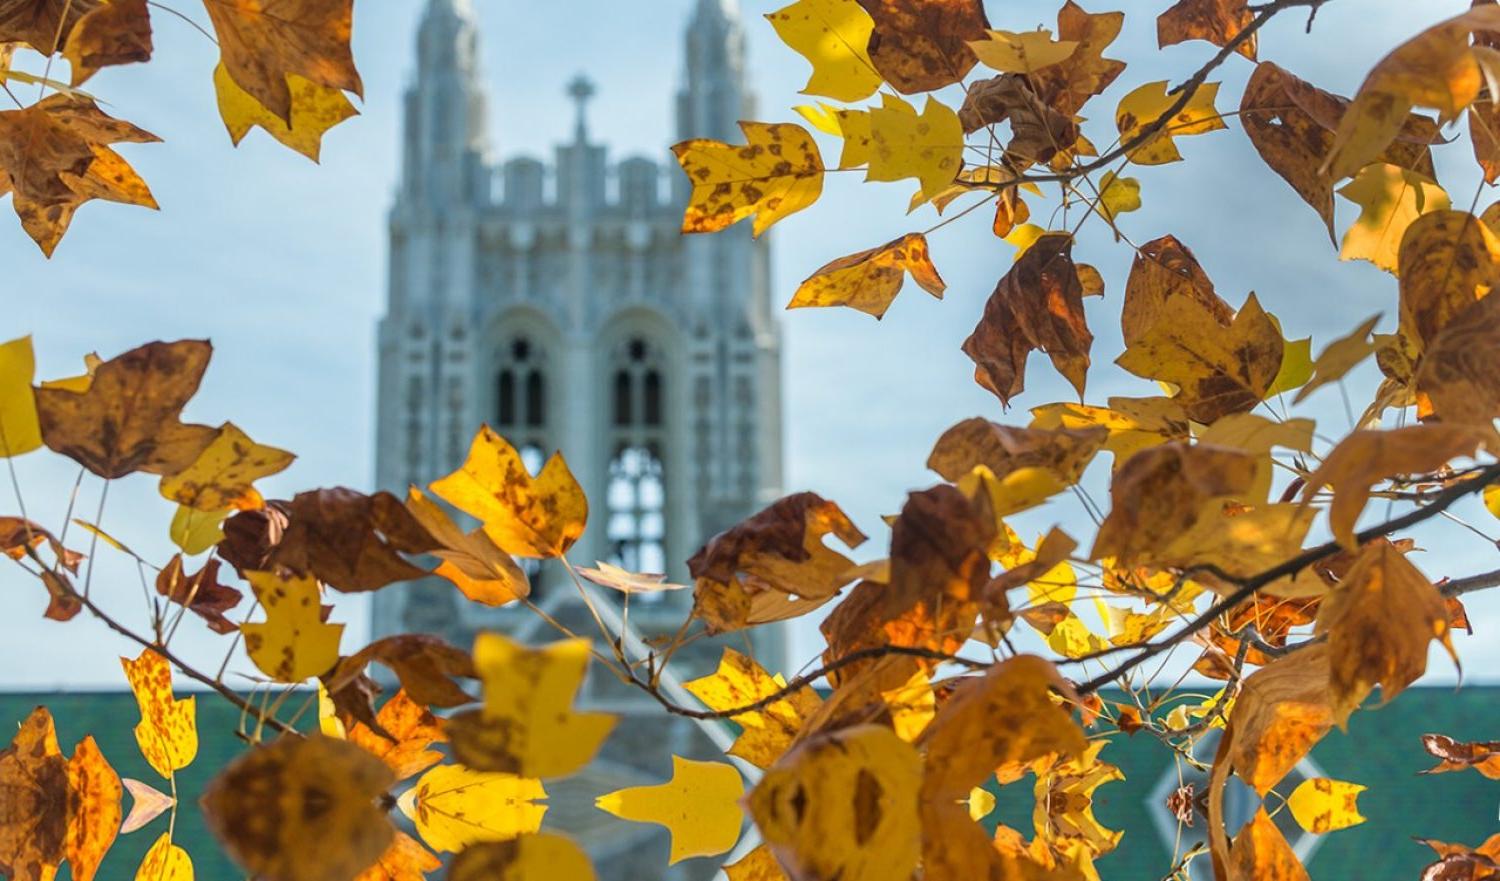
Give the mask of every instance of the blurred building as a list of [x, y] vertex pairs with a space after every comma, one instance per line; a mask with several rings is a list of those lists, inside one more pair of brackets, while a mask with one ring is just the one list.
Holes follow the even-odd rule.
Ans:
[[[751, 240], [746, 224], [713, 236], [683, 237], [679, 229], [689, 184], [665, 148], [687, 137], [739, 138], [737, 121], [753, 115], [743, 67], [744, 37], [732, 0], [698, 0], [686, 26], [676, 132], [661, 132], [662, 153], [614, 161], [588, 130], [586, 112], [595, 87], [581, 76], [565, 87], [577, 120], [551, 158], [499, 157], [489, 140], [485, 88], [478, 66], [479, 27], [470, 0], [430, 0], [419, 30], [417, 74], [406, 96], [403, 173], [390, 220], [389, 291], [379, 335], [377, 483], [399, 494], [458, 468], [479, 425], [488, 423], [515, 445], [534, 472], [552, 451], [560, 449], [591, 501], [589, 527], [569, 556], [579, 566], [601, 561], [685, 580], [685, 562], [704, 541], [778, 497], [781, 480], [780, 334], [769, 300], [770, 256], [767, 242]], [[596, 671], [584, 702], [627, 717], [588, 778], [601, 786], [665, 779], [672, 755], [711, 752], [701, 730], [665, 716], [647, 697]], [[379, 591], [373, 602], [373, 633], [427, 632], [466, 647], [480, 629], [499, 629], [531, 643], [558, 638], [555, 630], [526, 608], [491, 609], [468, 603], [452, 587], [416, 582]], [[565, 572], [548, 564], [532, 567], [533, 602], [580, 634], [598, 633]], [[609, 840], [586, 841], [605, 877], [661, 877], [662, 861], [619, 833], [615, 822]], [[633, 600], [629, 620], [648, 638], [675, 633], [690, 609], [690, 591]], [[711, 670], [721, 646], [702, 640], [674, 658], [674, 666], [693, 676]], [[780, 668], [782, 633], [771, 627], [754, 646], [767, 667]], [[576, 828], [598, 819], [585, 812], [565, 823]], [[530, 125], [528, 120], [507, 119], [495, 128]]]

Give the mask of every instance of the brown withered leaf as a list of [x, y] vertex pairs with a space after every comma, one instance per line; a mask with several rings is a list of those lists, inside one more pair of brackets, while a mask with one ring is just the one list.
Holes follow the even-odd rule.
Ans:
[[287, 508], [288, 524], [280, 542], [275, 545], [271, 558], [274, 563], [311, 576], [342, 592], [360, 592], [376, 590], [394, 582], [419, 578], [429, 572], [407, 561], [402, 554], [423, 554], [436, 550], [440, 545], [394, 495], [382, 491], [370, 496], [347, 488], [331, 488], [298, 493]]
[[1068, 0], [1058, 13], [1058, 40], [1078, 42], [1078, 46], [1066, 62], [1041, 69], [1030, 76], [1032, 87], [1045, 105], [1068, 117], [1076, 116], [1087, 101], [1107, 89], [1127, 66], [1124, 62], [1103, 57], [1103, 52], [1118, 36], [1123, 25], [1124, 12], [1087, 13], [1073, 0]]
[[353, 0], [208, 0], [205, 4], [220, 46], [222, 63], [235, 83], [288, 125], [293, 125], [292, 113], [293, 95], [287, 78], [293, 74], [324, 87], [363, 95], [362, 81], [354, 65], [350, 43]]
[[999, 397], [1004, 406], [1024, 390], [1025, 363], [1032, 349], [1048, 354], [1057, 370], [1083, 395], [1093, 336], [1086, 323], [1082, 301], [1083, 286], [1071, 254], [1073, 239], [1068, 234], [1047, 234], [1038, 239], [1000, 280], [985, 307], [982, 318], [961, 348], [976, 363], [975, 381]]
[[153, 342], [100, 364], [87, 391], [80, 393], [58, 388], [38, 387], [35, 393], [44, 442], [51, 449], [77, 461], [94, 474], [112, 480], [139, 470], [164, 476], [177, 473], [192, 464], [218, 433], [211, 427], [180, 422], [180, 411], [196, 392], [213, 350], [207, 341], [185, 340], [172, 343]]
[[1328, 647], [1318, 643], [1277, 659], [1245, 679], [1230, 717], [1227, 732], [1225, 758], [1236, 774], [1262, 795], [1282, 780], [1332, 728], [1334, 721], [1330, 682], [1331, 676]]
[[899, 293], [908, 272], [916, 285], [940, 300], [947, 287], [931, 261], [925, 236], [919, 233], [910, 233], [879, 246], [832, 261], [816, 271], [799, 286], [787, 308], [847, 306], [880, 319]]
[[1500, 877], [1500, 833], [1493, 835], [1477, 848], [1420, 838], [1415, 840], [1430, 847], [1440, 856], [1439, 861], [1429, 865], [1423, 870], [1421, 881], [1478, 881]]
[[1175, 440], [1137, 453], [1118, 469], [1111, 485], [1111, 511], [1100, 527], [1089, 558], [1113, 557], [1117, 564], [1126, 566], [1154, 562], [1153, 556], [1206, 515], [1213, 514], [1222, 503], [1247, 491], [1253, 484], [1257, 469], [1256, 457], [1242, 451]]
[[148, 143], [160, 141], [155, 135], [103, 113], [91, 99], [56, 92], [28, 107], [0, 112], [0, 196], [10, 192], [14, 208], [26, 232], [49, 258], [66, 232], [77, 209], [88, 200], [99, 199], [157, 209], [158, 205], [145, 182], [110, 145], [123, 142]]
[[526, 574], [509, 554], [502, 550], [482, 528], [464, 533], [441, 508], [413, 485], [408, 491], [406, 508], [441, 547], [432, 552], [443, 561], [434, 572], [453, 583], [468, 599], [490, 606], [504, 605], [529, 595], [530, 584]]
[[434, 636], [423, 634], [400, 634], [372, 642], [355, 654], [342, 659], [324, 681], [330, 694], [339, 692], [363, 674], [370, 663], [381, 663], [394, 673], [408, 696], [419, 705], [431, 707], [453, 707], [472, 702], [473, 698], [463, 691], [456, 679], [478, 679], [471, 654]]
[[855, 567], [852, 561], [823, 542], [831, 533], [852, 549], [866, 540], [838, 505], [808, 491], [785, 497], [712, 539], [688, 561], [689, 572], [695, 580], [693, 615], [703, 620], [711, 632], [724, 632], [800, 615], [830, 600], [848, 581], [846, 574]]
[[1310, 881], [1306, 869], [1263, 806], [1257, 812], [1254, 818], [1237, 833], [1232, 842], [1227, 876], [1230, 881]]
[[191, 575], [186, 574], [181, 554], [176, 554], [160, 572], [155, 581], [157, 593], [175, 603], [184, 606], [203, 619], [214, 632], [224, 634], [235, 632], [239, 627], [223, 614], [237, 606], [243, 600], [243, 592], [219, 582], [218, 575], [221, 562], [218, 558], [210, 559], [198, 573]]
[[[1477, 162], [1484, 174], [1485, 182], [1492, 185], [1500, 180], [1500, 104], [1496, 103], [1498, 96], [1494, 95], [1489, 83], [1485, 83], [1489, 101], [1479, 100], [1468, 108], [1469, 129], [1472, 149]], [[1473, 30], [1472, 37], [1475, 46], [1490, 50], [1500, 50], [1500, 30], [1479, 29]], [[1495, 0], [1474, 0], [1473, 7], [1495, 5]]]
[[1385, 430], [1359, 430], [1348, 435], [1325, 457], [1322, 465], [1309, 476], [1302, 493], [1303, 503], [1308, 502], [1326, 486], [1335, 493], [1329, 509], [1329, 524], [1336, 539], [1348, 549], [1356, 548], [1355, 526], [1374, 486], [1385, 479], [1401, 475], [1421, 475], [1438, 471], [1454, 458], [1473, 455], [1488, 445], [1494, 433], [1477, 427], [1436, 423]]
[[84, 555], [64, 547], [52, 533], [34, 522], [22, 518], [5, 516], [0, 518], [0, 553], [17, 560], [27, 558], [27, 548], [35, 549], [45, 543], [52, 552], [58, 565], [76, 574]]
[[424, 881], [428, 874], [436, 871], [442, 867], [442, 861], [414, 838], [398, 829], [390, 845], [377, 861], [354, 879], [354, 881]]
[[332, 878], [354, 878], [384, 855], [394, 836], [394, 827], [376, 801], [396, 782], [393, 772], [379, 759], [356, 744], [318, 734], [305, 737], [286, 736], [245, 753], [223, 769], [207, 786], [200, 801], [205, 822], [228, 854], [248, 872], [267, 881], [325, 881]]
[[1485, 777], [1494, 780], [1500, 780], [1500, 741], [1484, 742], [1461, 742], [1444, 734], [1424, 734], [1421, 739], [1424, 750], [1440, 760], [1439, 764], [1420, 773], [1432, 774], [1473, 769]]
[[271, 567], [276, 547], [280, 544], [289, 523], [289, 504], [281, 500], [272, 500], [262, 509], [237, 512], [223, 522], [223, 537], [217, 546], [217, 555], [236, 568], [242, 576], [245, 571], [264, 571]]
[[[72, 66], [71, 85], [77, 88], [101, 68], [148, 61], [154, 52], [148, 0], [110, 0], [81, 17], [71, 30], [63, 47], [63, 53]], [[75, 9], [86, 5], [74, 1]]]
[[868, 44], [869, 55], [877, 70], [893, 88], [904, 94], [929, 91], [960, 82], [977, 63], [978, 59], [968, 44], [972, 41], [985, 39], [989, 23], [981, 0], [858, 0], [874, 21], [875, 27]]
[[1008, 122], [1012, 136], [1005, 146], [1006, 158], [1016, 167], [1023, 168], [1036, 163], [1046, 163], [1078, 143], [1080, 133], [1077, 122], [1042, 102], [1033, 90], [1028, 77], [1012, 73], [1000, 75], [974, 84], [967, 91], [959, 116], [966, 134], [971, 134], [979, 129]]
[[1104, 448], [1114, 454], [1114, 465], [1116, 470], [1140, 450], [1172, 440], [1186, 440], [1190, 436], [1188, 419], [1179, 404], [1166, 397], [1142, 398], [1112, 397], [1107, 400], [1108, 407], [1098, 407], [1080, 404], [1056, 403], [1032, 408], [1032, 428], [1074, 428], [1103, 427], [1109, 432]]
[[1163, 322], [1168, 304], [1181, 299], [1200, 307], [1221, 327], [1229, 327], [1233, 321], [1234, 311], [1215, 291], [1214, 286], [1190, 250], [1173, 236], [1167, 235], [1147, 243], [1137, 251], [1127, 283], [1120, 321], [1127, 347], [1137, 345], [1155, 328]]
[[1381, 686], [1383, 703], [1392, 699], [1426, 671], [1429, 644], [1437, 638], [1457, 663], [1449, 632], [1446, 606], [1439, 591], [1393, 544], [1376, 542], [1363, 548], [1340, 585], [1324, 600], [1317, 619], [1316, 632], [1328, 635], [1331, 700], [1341, 726], [1378, 682]]
[[[1324, 91], [1268, 61], [1259, 64], [1246, 87], [1240, 106], [1241, 123], [1261, 158], [1299, 194], [1323, 219], [1332, 240], [1334, 236], [1334, 180], [1319, 171], [1334, 143], [1334, 134], [1349, 103], [1346, 98]], [[1426, 117], [1411, 113], [1400, 134], [1375, 160], [1404, 168], [1435, 179], [1430, 145], [1439, 138], [1436, 124]]]
[[1418, 364], [1414, 381], [1419, 419], [1487, 427], [1500, 415], [1500, 297], [1486, 296], [1454, 316], [1430, 341]]
[[[1203, 40], [1224, 48], [1239, 35], [1254, 19], [1255, 13], [1248, 0], [1180, 0], [1176, 4], [1157, 17], [1158, 46], [1162, 48], [1191, 40]], [[1257, 36], [1253, 34], [1237, 47], [1238, 53], [1252, 61], [1256, 60]]]
[[1445, 327], [1500, 283], [1500, 240], [1484, 222], [1470, 214], [1459, 211], [1436, 211], [1419, 216], [1407, 229], [1399, 249], [1400, 331], [1420, 351], [1432, 343]]
[[50, 55], [61, 49], [67, 38], [79, 21], [102, 5], [103, 0], [0, 0], [0, 43], [24, 43], [44, 55]]
[[954, 425], [940, 436], [927, 460], [927, 466], [950, 482], [957, 482], [979, 465], [985, 465], [999, 479], [1024, 469], [1039, 468], [1048, 471], [1065, 483], [1076, 483], [1109, 436], [1105, 428], [1024, 428], [1002, 425], [980, 417], [972, 417]]

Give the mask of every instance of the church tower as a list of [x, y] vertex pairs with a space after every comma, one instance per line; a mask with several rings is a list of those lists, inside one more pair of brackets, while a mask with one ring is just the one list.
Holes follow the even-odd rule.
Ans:
[[[744, 36], [732, 0], [697, 0], [685, 33], [684, 77], [676, 101], [676, 132], [663, 132], [660, 154], [613, 161], [588, 128], [588, 101], [612, 99], [581, 76], [564, 86], [577, 108], [573, 126], [548, 162], [525, 156], [498, 161], [491, 155], [478, 59], [478, 27], [471, 0], [430, 0], [419, 32], [417, 73], [406, 95], [403, 174], [390, 215], [389, 292], [378, 336], [377, 484], [399, 494], [458, 468], [479, 425], [488, 423], [515, 445], [533, 470], [560, 448], [590, 500], [589, 526], [568, 557], [579, 566], [601, 561], [686, 581], [685, 561], [709, 538], [772, 502], [781, 492], [780, 332], [769, 297], [770, 245], [751, 239], [747, 225], [711, 236], [685, 237], [679, 231], [688, 187], [665, 146], [686, 137], [739, 138], [736, 122], [752, 114], [744, 70]], [[626, 717], [592, 772], [625, 781], [662, 780], [670, 771], [670, 753], [705, 754], [710, 750], [700, 728], [664, 716], [653, 701], [601, 674], [591, 677], [584, 702]], [[557, 638], [542, 618], [526, 608], [489, 609], [467, 602], [453, 589], [420, 583], [389, 587], [373, 597], [373, 635], [425, 631], [466, 646], [480, 629], [502, 630], [530, 643]], [[532, 565], [533, 603], [581, 634], [595, 631], [592, 620], [559, 565]], [[629, 621], [647, 638], [674, 633], [692, 606], [690, 590], [632, 599]], [[583, 836], [602, 878], [627, 878], [638, 854], [644, 877], [691, 877], [697, 874], [661, 874], [666, 862], [635, 842], [600, 843]], [[700, 639], [673, 658], [685, 678], [712, 670], [723, 643]], [[773, 626], [755, 635], [755, 652], [772, 670], [782, 667], [783, 633]]]

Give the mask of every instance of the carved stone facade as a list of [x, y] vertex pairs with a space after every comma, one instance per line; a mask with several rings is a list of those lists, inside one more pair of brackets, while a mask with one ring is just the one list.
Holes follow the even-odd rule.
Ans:
[[[569, 556], [577, 565], [602, 561], [686, 579], [684, 561], [707, 539], [778, 497], [781, 480], [780, 332], [769, 299], [770, 249], [741, 226], [713, 236], [684, 238], [678, 230], [688, 187], [669, 155], [613, 162], [586, 129], [585, 108], [594, 88], [581, 77], [567, 87], [579, 110], [573, 133], [549, 163], [525, 156], [497, 162], [487, 140], [486, 101], [477, 66], [478, 29], [470, 0], [430, 0], [418, 38], [418, 72], [407, 94], [403, 176], [390, 219], [389, 292], [378, 338], [377, 483], [398, 494], [458, 467], [479, 425], [488, 423], [518, 447], [533, 468], [560, 448], [591, 501], [590, 525]], [[685, 79], [676, 100], [677, 138], [738, 138], [737, 120], [752, 115], [743, 73], [743, 36], [731, 0], [699, 0], [686, 29]], [[466, 602], [451, 588], [419, 583], [385, 589], [373, 599], [373, 633], [430, 632], [463, 646], [481, 629], [499, 629], [536, 642], [556, 635], [528, 609], [488, 609]], [[590, 774], [596, 779], [664, 779], [672, 753], [702, 754], [707, 746], [698, 729], [665, 719], [641, 696], [599, 674], [588, 685], [586, 702], [630, 717]], [[581, 634], [595, 629], [570, 582], [554, 563], [532, 567], [535, 603]], [[676, 631], [692, 600], [685, 591], [631, 604], [630, 620], [647, 637]], [[639, 875], [607, 868], [609, 853], [645, 853], [661, 844], [587, 841], [603, 878], [698, 877], [700, 870], [663, 874], [664, 858]], [[679, 657], [687, 675], [710, 670], [720, 648], [702, 640]], [[772, 628], [754, 646], [768, 666], [780, 666], [783, 635]]]

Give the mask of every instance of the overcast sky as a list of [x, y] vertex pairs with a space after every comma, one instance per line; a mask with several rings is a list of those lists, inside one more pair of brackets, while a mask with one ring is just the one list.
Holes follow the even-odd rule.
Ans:
[[[264, 486], [270, 497], [314, 486], [370, 486], [372, 476], [373, 336], [385, 293], [385, 220], [398, 166], [399, 100], [411, 70], [420, 0], [361, 0], [356, 5], [356, 57], [368, 88], [362, 116], [331, 132], [319, 167], [256, 132], [234, 150], [216, 117], [211, 77], [217, 50], [203, 35], [172, 15], [156, 12], [157, 58], [151, 64], [105, 71], [88, 85], [116, 113], [161, 136], [166, 144], [122, 147], [164, 206], [160, 213], [99, 203], [84, 207], [53, 261], [45, 261], [6, 211], [0, 212], [0, 248], [8, 283], [0, 295], [0, 338], [34, 333], [41, 377], [71, 375], [90, 350], [108, 357], [149, 340], [208, 336], [217, 347], [214, 362], [188, 417], [205, 423], [233, 419], [257, 439], [298, 453], [296, 465]], [[932, 253], [950, 288], [942, 303], [909, 288], [881, 323], [848, 310], [804, 310], [784, 316], [788, 490], [812, 489], [840, 502], [873, 539], [867, 557], [884, 545], [879, 515], [898, 511], [905, 493], [935, 480], [922, 463], [941, 430], [969, 415], [1003, 416], [995, 399], [972, 383], [972, 365], [958, 349], [1011, 256], [978, 213], [932, 236]], [[1253, 290], [1293, 337], [1313, 334], [1315, 350], [1377, 311], [1395, 319], [1395, 280], [1367, 265], [1339, 264], [1315, 213], [1259, 161], [1236, 122], [1226, 131], [1179, 140], [1187, 162], [1138, 171], [1145, 207], [1120, 223], [1136, 243], [1173, 232], [1193, 249], [1225, 298], [1237, 306]], [[547, 154], [571, 133], [572, 107], [562, 92], [571, 76], [586, 71], [600, 86], [590, 111], [591, 133], [615, 155], [667, 156], [688, 0], [547, 4], [481, 0], [484, 79], [490, 90], [492, 138], [500, 157]], [[1467, 1], [1336, 0], [1323, 8], [1309, 37], [1301, 13], [1287, 14], [1263, 32], [1261, 55], [1335, 92], [1352, 93], [1372, 63], [1415, 29], [1467, 8]], [[94, 622], [44, 622], [45, 592], [13, 571], [0, 571], [0, 685], [9, 688], [121, 686], [117, 655], [135, 650]], [[775, 228], [775, 298], [787, 300], [801, 279], [828, 260], [932, 225], [931, 215], [903, 216], [911, 183], [862, 185], [858, 175], [831, 175], [821, 203]], [[1091, 12], [1126, 6], [1126, 31], [1108, 54], [1131, 63], [1113, 89], [1086, 108], [1103, 135], [1119, 97], [1145, 81], [1182, 78], [1213, 52], [1204, 42], [1155, 51], [1154, 17], [1168, 2], [1083, 0]], [[1109, 294], [1088, 307], [1096, 339], [1088, 399], [1153, 390], [1109, 364], [1119, 352], [1118, 308], [1132, 252], [1096, 231], [1082, 235], [1077, 254], [1103, 271]], [[742, 0], [762, 120], [790, 122], [808, 69], [760, 16], [780, 4]], [[113, 487], [104, 525], [150, 558], [166, 559], [169, 507], [140, 475]], [[48, 453], [16, 462], [30, 516], [50, 526], [60, 523], [77, 467]], [[1494, 548], [1451, 527], [1416, 559], [1432, 577], [1494, 568]], [[1487, 679], [1500, 660], [1500, 601], [1478, 596], [1471, 605], [1481, 636], [1460, 639], [1469, 679]], [[137, 572], [116, 562], [101, 567], [95, 588], [120, 615], [137, 621], [142, 612]], [[1458, 205], [1470, 202], [1477, 179], [1465, 144], [1439, 151], [1439, 173]], [[1028, 407], [1072, 396], [1039, 355], [1011, 420], [1024, 423]], [[1092, 534], [1079, 506], [1066, 496], [1020, 521], [1027, 533], [1060, 523], [1081, 538]], [[990, 3], [995, 27], [1055, 27], [1053, 3]], [[1349, 427], [1335, 389], [1313, 399], [1325, 435], [1340, 435]], [[365, 639], [364, 603], [341, 597], [334, 618], [347, 622], [346, 651]], [[1224, 66], [1222, 110], [1232, 109], [1253, 66], [1237, 56]], [[209, 635], [181, 637], [183, 652], [216, 667], [224, 641]], [[85, 483], [78, 514], [91, 518], [99, 486]], [[1461, 512], [1493, 536], [1500, 528], [1482, 509]], [[802, 659], [816, 649], [805, 626], [798, 643]], [[183, 0], [175, 5], [201, 23], [202, 8]], [[1353, 383], [1358, 409], [1374, 385]], [[1437, 677], [1451, 678], [1451, 665], [1434, 663]]]

